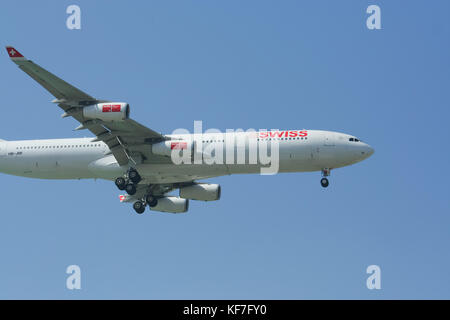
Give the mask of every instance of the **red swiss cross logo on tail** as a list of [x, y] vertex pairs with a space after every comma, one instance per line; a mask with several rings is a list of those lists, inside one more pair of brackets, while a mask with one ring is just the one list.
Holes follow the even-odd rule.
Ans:
[[13, 47], [9, 46], [8, 47], [7, 45], [6, 49], [10, 58], [24, 58], [24, 56], [17, 50]]

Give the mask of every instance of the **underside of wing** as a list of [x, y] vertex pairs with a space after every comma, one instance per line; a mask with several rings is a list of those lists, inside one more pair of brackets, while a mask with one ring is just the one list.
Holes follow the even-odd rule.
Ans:
[[[120, 165], [126, 165], [135, 161], [134, 155], [139, 152], [139, 145], [149, 144], [167, 139], [163, 135], [152, 130], [144, 126], [133, 120], [128, 118], [129, 110], [128, 104], [111, 102], [106, 100], [99, 100], [87, 94], [63, 80], [31, 61], [26, 59], [20, 52], [11, 46], [7, 46], [6, 49], [12, 61], [18, 65], [20, 69], [26, 73], [48, 91], [56, 98], [53, 102], [58, 104], [64, 111], [63, 117], [72, 117], [79, 121], [81, 125], [76, 130], [86, 129], [92, 132], [97, 137], [94, 141], [101, 141], [105, 142]], [[119, 117], [122, 113], [126, 116]]]
[[[126, 196], [120, 196], [121, 202], [133, 202], [133, 207], [137, 213], [142, 213], [147, 206], [152, 210], [157, 211], [177, 213], [187, 212], [189, 200], [214, 201], [220, 198], [220, 186], [216, 184], [201, 183], [195, 181], [229, 174], [227, 168], [223, 166], [193, 167], [189, 165], [174, 166], [167, 155], [175, 148], [187, 149], [187, 143], [172, 141], [177, 137], [168, 137], [148, 128], [129, 118], [130, 108], [129, 104], [124, 102], [116, 102], [97, 99], [75, 87], [27, 59], [15, 48], [8, 46], [7, 51], [11, 59], [23, 71], [36, 81], [55, 97], [54, 101], [64, 112], [62, 117], [72, 117], [80, 123], [76, 130], [86, 129], [90, 131], [96, 136], [91, 142], [102, 141], [109, 147], [110, 152], [121, 166], [127, 166], [125, 173], [114, 180], [118, 189], [128, 192]], [[175, 190], [179, 190], [178, 196], [168, 195]], [[196, 150], [193, 142], [188, 150]], [[110, 159], [116, 165], [111, 155], [102, 159]], [[142, 178], [139, 173], [144, 173]]]

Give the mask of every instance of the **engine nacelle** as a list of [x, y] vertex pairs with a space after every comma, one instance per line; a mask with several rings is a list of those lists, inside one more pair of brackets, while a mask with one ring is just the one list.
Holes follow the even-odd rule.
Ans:
[[181, 198], [188, 199], [204, 201], [212, 201], [219, 200], [221, 195], [221, 187], [217, 184], [212, 184], [201, 183], [179, 188], [179, 195]]
[[84, 107], [82, 110], [83, 112], [83, 116], [88, 119], [98, 119], [106, 122], [121, 121], [129, 118], [130, 109], [129, 104], [117, 102], [111, 103], [101, 103]]
[[189, 200], [180, 198], [178, 197], [171, 196], [167, 196], [167, 197], [158, 198], [157, 201], [157, 205], [153, 207], [150, 207], [151, 210], [156, 211], [174, 213], [183, 213], [187, 211], [189, 206]]
[[193, 144], [191, 141], [175, 140], [167, 140], [169, 141], [165, 141], [157, 143], [152, 145], [152, 152], [153, 154], [171, 157], [172, 152], [185, 152], [190, 152], [190, 155], [192, 155]]

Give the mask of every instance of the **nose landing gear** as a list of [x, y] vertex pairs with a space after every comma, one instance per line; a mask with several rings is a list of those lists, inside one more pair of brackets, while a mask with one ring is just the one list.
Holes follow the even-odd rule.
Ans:
[[329, 182], [327, 178], [322, 178], [320, 182], [321, 182], [322, 187], [326, 188], [327, 186], [328, 188]]
[[330, 174], [330, 170], [329, 168], [326, 168], [322, 169], [322, 174], [323, 178], [320, 181], [322, 187], [324, 188], [328, 187], [329, 183], [329, 180], [327, 178]]

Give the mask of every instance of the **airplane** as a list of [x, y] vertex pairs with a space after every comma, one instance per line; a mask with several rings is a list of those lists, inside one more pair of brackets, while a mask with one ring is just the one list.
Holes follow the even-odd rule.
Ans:
[[[189, 200], [208, 201], [220, 200], [221, 185], [198, 181], [226, 175], [260, 173], [270, 165], [262, 160], [247, 161], [254, 146], [262, 150], [265, 144], [271, 152], [277, 150], [277, 172], [308, 172], [319, 171], [323, 174], [320, 183], [325, 189], [329, 184], [328, 176], [332, 170], [357, 163], [370, 157], [375, 151], [371, 146], [352, 135], [332, 131], [312, 130], [264, 130], [248, 132], [227, 132], [219, 135], [215, 133], [161, 134], [130, 119], [130, 107], [128, 103], [96, 99], [59, 78], [23, 56], [18, 50], [11, 46], [6, 46], [7, 53], [14, 63], [55, 97], [53, 101], [64, 111], [62, 118], [72, 117], [81, 124], [75, 130], [89, 130], [95, 137], [62, 139], [9, 141], [0, 140], [0, 172], [12, 175], [43, 179], [103, 179], [113, 181], [119, 190], [124, 190], [127, 194], [118, 196], [121, 202], [130, 202], [137, 213], [142, 214], [148, 206], [152, 211], [182, 213], [188, 210]], [[174, 163], [174, 151], [192, 158], [200, 158], [200, 161]], [[226, 151], [232, 161], [207, 163], [220, 151]], [[245, 161], [235, 161], [242, 150]], [[224, 146], [231, 141], [231, 151]], [[178, 196], [170, 195], [177, 190]]]

